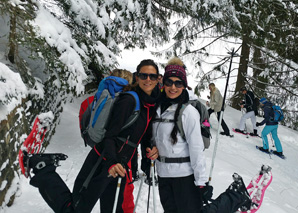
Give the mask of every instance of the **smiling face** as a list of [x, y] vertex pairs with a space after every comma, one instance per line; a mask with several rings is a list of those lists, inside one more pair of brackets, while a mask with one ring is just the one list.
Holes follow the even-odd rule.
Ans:
[[[181, 94], [185, 88], [184, 86], [183, 86], [179, 88], [176, 87], [174, 82], [171, 86], [167, 86], [165, 83], [164, 88], [164, 89], [167, 97], [171, 99], [174, 99], [181, 95]], [[169, 77], [173, 82], [177, 81], [181, 81], [181, 79], [177, 77]]]
[[[150, 79], [150, 76], [149, 76], [144, 80], [143, 81], [140, 77], [136, 76], [136, 81], [138, 82], [139, 86], [146, 94], [151, 95], [151, 94], [153, 90], [157, 84], [158, 80], [157, 79], [153, 80]], [[139, 73], [152, 74], [157, 74], [157, 70], [153, 67], [155, 66], [147, 65], [149, 66], [144, 66], [140, 69]]]

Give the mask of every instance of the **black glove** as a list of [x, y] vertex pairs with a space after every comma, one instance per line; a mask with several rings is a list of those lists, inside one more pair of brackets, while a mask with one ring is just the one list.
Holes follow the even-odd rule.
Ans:
[[206, 182], [205, 185], [207, 186], [199, 186], [199, 192], [204, 204], [208, 204], [208, 201], [210, 201], [212, 197], [213, 193], [213, 186], [209, 185], [209, 182]]
[[256, 124], [257, 128], [258, 126], [262, 126], [262, 124], [258, 122]]

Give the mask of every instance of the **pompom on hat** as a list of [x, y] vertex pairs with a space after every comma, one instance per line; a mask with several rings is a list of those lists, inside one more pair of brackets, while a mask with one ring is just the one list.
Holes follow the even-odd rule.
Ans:
[[263, 104], [267, 103], [267, 99], [263, 97], [260, 99], [260, 103]]
[[188, 86], [187, 81], [186, 72], [184, 66], [176, 65], [170, 65], [172, 64], [165, 66], [165, 71], [163, 79], [164, 82], [165, 80], [166, 79], [170, 77], [176, 77], [180, 78], [183, 82], [185, 87], [187, 87]]

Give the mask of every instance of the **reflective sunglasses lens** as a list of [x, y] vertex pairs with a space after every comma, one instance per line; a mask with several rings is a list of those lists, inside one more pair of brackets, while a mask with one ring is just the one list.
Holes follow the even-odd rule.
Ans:
[[179, 88], [183, 87], [183, 81], [176, 81], [174, 82], [175, 86], [175, 87]]
[[138, 76], [139, 76], [141, 80], [146, 80], [148, 77], [149, 75], [150, 80], [157, 80], [158, 76], [157, 74], [151, 74], [143, 73], [139, 73]]
[[150, 80], [154, 80], [153, 81], [157, 80], [158, 76], [157, 74], [149, 74]]
[[166, 79], [164, 83], [165, 83], [165, 85], [169, 87], [173, 85], [174, 84], [176, 88], [180, 88], [184, 86], [183, 83], [183, 81], [178, 81], [180, 80], [176, 81], [172, 81], [171, 79]]
[[146, 80], [148, 78], [148, 74], [144, 73], [139, 73], [138, 75], [141, 80]]
[[173, 81], [170, 79], [166, 79], [164, 83], [166, 87], [167, 86], [169, 87], [173, 85]]

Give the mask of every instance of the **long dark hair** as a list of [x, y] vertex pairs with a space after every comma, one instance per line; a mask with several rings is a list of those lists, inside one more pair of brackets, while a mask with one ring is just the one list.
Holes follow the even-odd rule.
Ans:
[[183, 103], [185, 103], [185, 102], [188, 98], [186, 89], [184, 89], [180, 96], [179, 100], [178, 101], [178, 105], [174, 115], [174, 125], [173, 129], [171, 133], [172, 143], [173, 145], [177, 143], [177, 135], [178, 129], [177, 122], [180, 110], [182, 107]]

